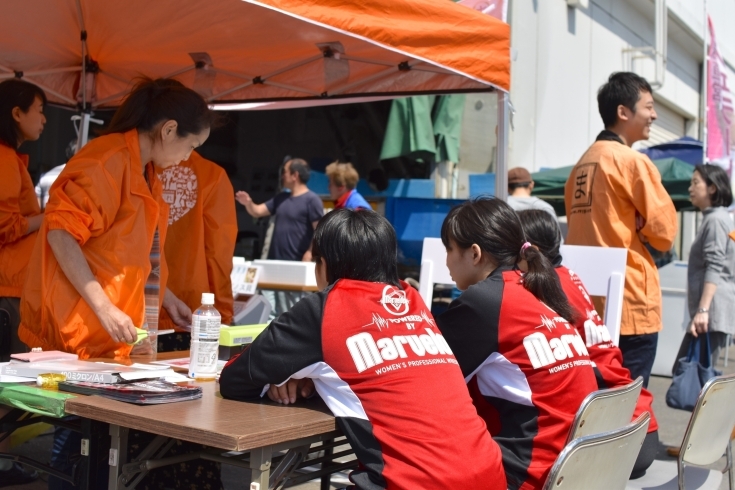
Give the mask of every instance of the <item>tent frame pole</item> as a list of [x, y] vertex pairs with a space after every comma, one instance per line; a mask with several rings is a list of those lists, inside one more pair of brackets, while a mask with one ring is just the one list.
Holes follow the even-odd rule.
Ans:
[[497, 107], [497, 140], [496, 145], [495, 196], [507, 202], [508, 190], [507, 178], [508, 166], [508, 147], [510, 123], [510, 109], [509, 94], [499, 90], [497, 93], [498, 100]]

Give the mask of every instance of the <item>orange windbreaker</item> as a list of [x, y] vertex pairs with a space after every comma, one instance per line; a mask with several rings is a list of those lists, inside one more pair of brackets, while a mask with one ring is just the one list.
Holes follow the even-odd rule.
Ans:
[[596, 141], [573, 168], [565, 187], [565, 201], [568, 223], [567, 244], [627, 248], [628, 253], [621, 327], [621, 335], [634, 335], [654, 333], [662, 330], [661, 311], [661, 293], [658, 273], [651, 256], [636, 232], [636, 215], [642, 217], [646, 223], [639, 231], [655, 249], [662, 251], [670, 250], [677, 231], [677, 217], [673, 202], [662, 184], [659, 172], [647, 156], [616, 141]]
[[[215, 308], [220, 312], [224, 325], [231, 322], [233, 311], [233, 300], [230, 276], [233, 265], [232, 261], [238, 229], [233, 188], [224, 169], [193, 151], [190, 158], [177, 166], [168, 168], [158, 173], [163, 187], [163, 199], [170, 207], [168, 223], [167, 239], [164, 251], [169, 269], [167, 287], [194, 312], [201, 303], [201, 294], [205, 292], [215, 293]], [[159, 329], [167, 329], [175, 326], [165, 310], [161, 309]]]
[[0, 297], [20, 297], [24, 282], [27, 268], [37, 233], [35, 232], [25, 235], [28, 225], [27, 218], [41, 213], [33, 184], [27, 169], [28, 163], [28, 156], [19, 154], [12, 148], [0, 143], [0, 175], [3, 181], [0, 187]]
[[[49, 230], [64, 229], [77, 240], [92, 272], [114, 305], [130, 316], [136, 327], [144, 324], [144, 288], [151, 268], [150, 253], [155, 230], [159, 229], [161, 247], [165, 244], [168, 208], [161, 198], [162, 188], [151, 163], [144, 168], [152, 189], [146, 183], [136, 129], [123, 134], [111, 134], [94, 139], [70, 160], [51, 188], [45, 217], [31, 260], [21, 302], [21, 323], [18, 337], [30, 347], [41, 347], [45, 350], [55, 349], [78, 354], [80, 358], [128, 356], [132, 347], [126, 344], [113, 342], [92, 310], [64, 275], [47, 240]], [[162, 256], [160, 275], [160, 291], [165, 291], [167, 269]]]

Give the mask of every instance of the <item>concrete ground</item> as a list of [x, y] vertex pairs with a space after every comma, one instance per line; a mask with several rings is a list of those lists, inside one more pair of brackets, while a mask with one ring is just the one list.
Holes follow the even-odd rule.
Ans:
[[[659, 428], [660, 445], [657, 459], [666, 460], [674, 460], [666, 452], [666, 446], [680, 446], [690, 416], [689, 412], [671, 409], [665, 405], [665, 394], [671, 382], [670, 378], [660, 377], [652, 377], [649, 384], [649, 390], [654, 394], [654, 411], [658, 420]], [[47, 462], [50, 455], [52, 436], [48, 433], [29, 441], [14, 449], [13, 452]], [[222, 477], [226, 490], [244, 489], [249, 488], [245, 482], [249, 481], [249, 472], [230, 466], [223, 466]], [[35, 482], [21, 486], [3, 487], [14, 490], [45, 490], [47, 487], [45, 474]], [[721, 359], [716, 367], [726, 374], [735, 373], [735, 348], [730, 350], [730, 357], [726, 368]], [[293, 488], [300, 490], [319, 490], [320, 486], [318, 482], [310, 482]], [[725, 467], [725, 457], [710, 467], [719, 470]], [[344, 478], [340, 482], [333, 480], [332, 489], [344, 487]], [[725, 474], [719, 489], [724, 490], [728, 489], [728, 481]]]

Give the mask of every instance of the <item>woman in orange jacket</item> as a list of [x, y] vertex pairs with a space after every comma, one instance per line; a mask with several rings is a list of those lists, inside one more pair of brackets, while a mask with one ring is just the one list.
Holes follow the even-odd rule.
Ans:
[[[0, 186], [0, 361], [8, 361], [11, 354], [27, 350], [18, 337], [20, 297], [26, 275], [27, 268], [38, 230], [43, 220], [43, 214], [39, 206], [31, 177], [27, 169], [28, 157], [16, 152], [23, 142], [37, 140], [42, 133], [46, 120], [43, 111], [46, 101], [45, 93], [36, 85], [17, 79], [11, 79], [0, 83], [0, 174], [4, 182]], [[37, 479], [38, 473], [7, 460], [0, 460], [0, 487], [24, 484]], [[8, 452], [9, 441], [0, 441], [0, 452]], [[9, 410], [0, 407], [0, 418]]]
[[166, 289], [166, 264], [158, 249], [163, 247], [168, 217], [168, 206], [163, 202], [161, 184], [153, 167], [167, 168], [189, 158], [192, 151], [208, 138], [213, 118], [212, 113], [201, 96], [174, 80], [145, 80], [140, 82], [127, 97], [113, 118], [106, 134], [92, 141], [70, 160], [52, 187], [43, 225], [33, 252], [21, 303], [20, 339], [29, 346], [76, 353], [82, 358], [128, 356], [136, 336], [135, 327], [142, 327], [147, 318], [158, 320], [158, 304], [163, 306], [174, 322], [182, 326], [189, 324], [191, 312], [187, 306]]
[[20, 298], [29, 261], [37, 233], [43, 219], [43, 214], [39, 206], [31, 177], [27, 169], [28, 157], [16, 152], [24, 141], [35, 141], [40, 137], [46, 121], [43, 111], [47, 98], [40, 88], [30, 83], [17, 79], [11, 79], [0, 83], [0, 173], [4, 182], [0, 187], [0, 361], [7, 361], [10, 354], [25, 351], [25, 347], [18, 338]]

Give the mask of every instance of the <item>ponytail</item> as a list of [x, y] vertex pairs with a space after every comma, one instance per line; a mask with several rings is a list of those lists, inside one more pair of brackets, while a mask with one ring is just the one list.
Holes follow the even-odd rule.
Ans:
[[139, 132], [148, 133], [154, 131], [159, 124], [172, 119], [177, 122], [177, 137], [185, 137], [192, 134], [199, 134], [206, 129], [216, 126], [217, 118], [201, 95], [177, 81], [172, 79], [156, 79], [142, 78], [134, 87], [117, 110], [104, 134], [127, 132], [136, 128]]
[[517, 214], [508, 204], [498, 198], [485, 198], [481, 197], [468, 201], [453, 208], [444, 220], [441, 232], [442, 243], [448, 247], [451, 241], [462, 249], [468, 249], [474, 244], [478, 245], [484, 253], [488, 254], [498, 266], [516, 266], [522, 259], [528, 263], [528, 270], [523, 277], [523, 286], [538, 299], [572, 324], [577, 317], [574, 310], [569, 304], [553, 265], [539, 250], [527, 244], [523, 229]]
[[529, 291], [538, 299], [544, 303], [573, 325], [577, 318], [577, 313], [571, 306], [562, 288], [557, 274], [553, 265], [537, 248], [530, 246], [525, 249], [521, 254], [521, 258], [526, 260], [528, 267], [527, 271], [523, 277], [523, 285]]

